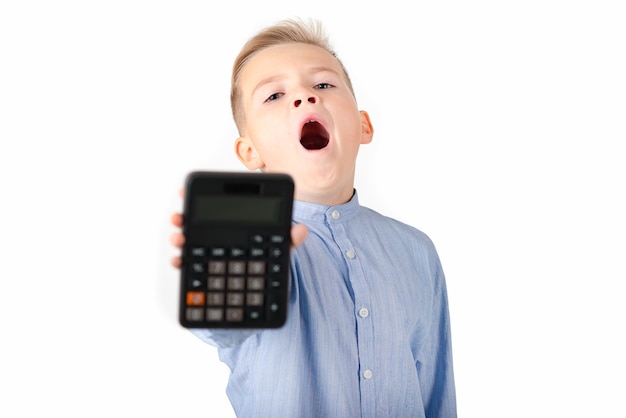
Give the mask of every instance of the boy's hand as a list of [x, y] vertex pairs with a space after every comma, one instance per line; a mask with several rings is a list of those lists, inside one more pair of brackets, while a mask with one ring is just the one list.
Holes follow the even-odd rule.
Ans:
[[[308, 233], [308, 228], [303, 224], [297, 224], [292, 227], [291, 232], [292, 247], [297, 247], [303, 243]], [[178, 231], [171, 234], [170, 238], [170, 242], [175, 248], [181, 249], [186, 239], [182, 233]], [[183, 215], [180, 213], [174, 213], [171, 217], [171, 223], [178, 228], [182, 228], [183, 220]], [[171, 259], [171, 263], [175, 268], [180, 268], [182, 264], [182, 260], [181, 256], [175, 256]]]
[[[184, 244], [185, 238], [182, 232], [173, 232], [170, 237], [170, 242], [175, 248], [181, 249]], [[182, 224], [183, 218], [182, 214], [178, 213], [174, 213], [171, 218], [171, 222], [174, 226], [178, 228], [182, 228]], [[175, 256], [171, 258], [171, 263], [175, 268], [180, 268], [182, 264], [182, 260], [181, 256]]]

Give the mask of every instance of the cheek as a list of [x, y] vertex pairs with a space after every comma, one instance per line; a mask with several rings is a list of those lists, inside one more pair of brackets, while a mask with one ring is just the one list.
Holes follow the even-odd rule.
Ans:
[[283, 138], [290, 134], [286, 117], [282, 115], [278, 115], [274, 113], [263, 115], [263, 118], [258, 118], [255, 124], [255, 133], [262, 137], [266, 143], [278, 142]]
[[335, 111], [333, 113], [335, 116], [335, 120], [339, 122], [343, 129], [347, 130], [352, 134], [356, 132], [360, 134], [361, 128], [361, 115], [353, 100], [346, 98], [335, 107]]
[[342, 126], [342, 132], [345, 142], [354, 145], [356, 148], [361, 142], [361, 123], [359, 118], [356, 118], [352, 115], [346, 115], [343, 119]]
[[263, 135], [259, 136], [255, 139], [255, 147], [265, 164], [270, 167], [275, 167], [277, 164], [282, 165], [293, 159], [289, 157], [289, 150], [290, 148], [285, 141], [284, 136], [280, 136], [276, 131], [276, 129], [272, 129], [269, 127], [263, 131]]

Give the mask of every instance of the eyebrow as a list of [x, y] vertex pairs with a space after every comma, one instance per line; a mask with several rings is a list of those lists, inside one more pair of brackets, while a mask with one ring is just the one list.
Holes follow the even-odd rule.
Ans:
[[[286, 77], [282, 75], [274, 75], [261, 80], [255, 85], [252, 91], [253, 96], [257, 90], [263, 86], [270, 83], [281, 80]], [[316, 74], [322, 72], [330, 72], [339, 76], [341, 75], [335, 70], [329, 67], [325, 66], [315, 66], [317, 67], [312, 67], [307, 71], [312, 74]]]

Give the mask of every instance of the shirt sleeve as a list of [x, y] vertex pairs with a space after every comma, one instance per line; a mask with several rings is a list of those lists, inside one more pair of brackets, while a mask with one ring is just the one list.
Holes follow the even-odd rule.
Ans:
[[430, 360], [422, 363], [418, 362], [416, 365], [422, 386], [421, 390], [424, 398], [425, 414], [427, 418], [445, 418], [457, 416], [455, 387], [452, 356], [450, 319], [447, 292], [445, 278], [439, 258], [433, 246], [431, 257], [431, 266], [433, 277], [433, 295], [432, 314], [428, 332], [429, 344], [425, 349], [428, 353], [423, 357]]
[[218, 329], [190, 329], [190, 331], [204, 342], [218, 348], [232, 348], [241, 344], [246, 340], [260, 331], [256, 330], [240, 330]]

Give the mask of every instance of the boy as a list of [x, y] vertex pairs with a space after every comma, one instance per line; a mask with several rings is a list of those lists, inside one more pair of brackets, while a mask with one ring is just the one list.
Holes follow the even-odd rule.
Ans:
[[[330, 47], [319, 24], [284, 21], [263, 30], [248, 41], [234, 63], [231, 90], [232, 111], [240, 136], [235, 141], [235, 153], [247, 169], [288, 173], [295, 179], [294, 221], [290, 271], [291, 289], [287, 322], [283, 328], [268, 330], [193, 330], [203, 340], [218, 347], [220, 358], [231, 370], [227, 393], [238, 417], [288, 418], [407, 417], [456, 417], [456, 406], [445, 278], [434, 245], [424, 233], [359, 205], [354, 183], [356, 159], [360, 145], [370, 143], [374, 131], [367, 112], [359, 111], [347, 72]], [[179, 231], [172, 235], [172, 243], [179, 248], [185, 239]], [[179, 228], [182, 223], [181, 214], [175, 214], [171, 221]], [[175, 257], [172, 263], [179, 268], [182, 259]]]

